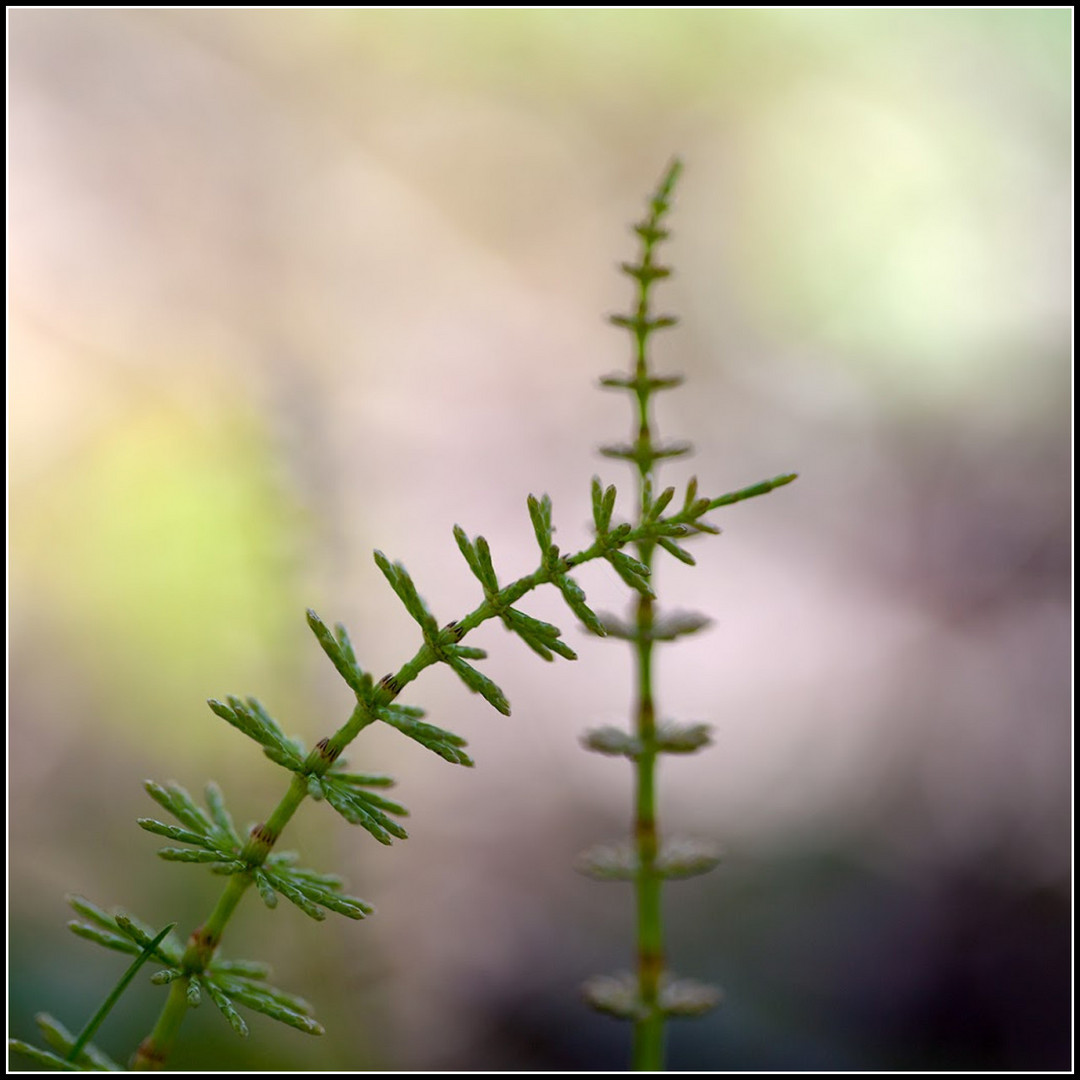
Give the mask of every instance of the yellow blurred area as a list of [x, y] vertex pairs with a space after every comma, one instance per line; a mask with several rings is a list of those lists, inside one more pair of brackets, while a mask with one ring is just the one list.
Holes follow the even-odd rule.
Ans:
[[[120, 701], [128, 706], [103, 717], [105, 723], [131, 724], [149, 716], [166, 717], [177, 702], [198, 694], [208, 675], [216, 681], [243, 675], [268, 677], [273, 668], [259, 657], [280, 644], [283, 582], [290, 575], [289, 539], [298, 524], [266, 478], [265, 450], [258, 445], [258, 429], [250, 418], [186, 410], [180, 401], [148, 403], [124, 413], [75, 448], [61, 468], [54, 465], [48, 481], [15, 486], [11, 500], [13, 520], [11, 556], [18, 569], [14, 607], [22, 629], [31, 632], [55, 617], [51, 635], [62, 644], [53, 659], [85, 672], [106, 693], [115, 693], [117, 670], [131, 678]], [[192, 741], [177, 725], [160, 724], [148, 729], [168, 742], [163, 749], [176, 754]]]
[[[625, 400], [593, 391], [598, 376], [626, 365], [627, 342], [602, 320], [631, 296], [615, 265], [634, 256], [629, 225], [673, 154], [686, 162], [663, 255], [677, 273], [658, 293], [682, 324], [657, 343], [657, 368], [687, 374], [688, 386], [657, 401], [661, 435], [695, 442], [696, 457], [661, 474], [716, 495], [791, 470], [798, 483], [716, 515], [725, 535], [699, 543], [697, 568], [661, 564], [657, 583], [663, 604], [712, 615], [715, 628], [661, 653], [657, 691], [666, 716], [714, 724], [716, 748], [662, 769], [663, 829], [718, 838], [729, 855], [716, 875], [671, 889], [671, 962], [681, 973], [725, 985], [726, 1010], [672, 1031], [672, 1067], [706, 1070], [1060, 1068], [1068, 1045], [1068, 888], [1071, 866], [1072, 12], [1067, 9], [12, 10], [8, 22], [9, 858], [12, 1034], [29, 1037], [39, 1008], [78, 1028], [119, 972], [63, 931], [65, 890], [190, 930], [213, 902], [218, 881], [196, 868], [159, 865], [132, 819], [151, 812], [140, 780], [221, 781], [241, 824], [271, 810], [285, 776], [204, 706], [205, 698], [252, 693], [309, 745], [346, 719], [350, 699], [303, 625], [306, 606], [348, 626], [362, 664], [378, 676], [414, 654], [418, 635], [369, 557], [375, 547], [404, 562], [442, 622], [475, 607], [478, 592], [451, 538], [453, 523], [487, 537], [504, 581], [536, 566], [525, 494], [550, 492], [563, 549], [587, 544], [589, 476], [631, 491], [630, 473], [593, 452], [631, 430]], [[405, 697], [469, 740], [478, 768], [457, 771], [388, 731], [368, 732], [349, 752], [355, 767], [397, 775], [412, 838], [385, 851], [319, 806], [304, 806], [288, 841], [380, 909], [374, 920], [334, 927], [245, 900], [230, 947], [275, 964], [279, 983], [311, 999], [330, 1033], [316, 1044], [263, 1024], [245, 1047], [204, 1007], [177, 1068], [610, 1069], [624, 1065], [628, 1032], [578, 1005], [579, 982], [629, 963], [630, 896], [571, 875], [576, 851], [627, 830], [628, 770], [579, 746], [584, 727], [626, 723], [631, 665], [622, 644], [588, 639], [558, 599], [538, 594], [524, 609], [561, 626], [581, 661], [547, 667], [493, 625], [475, 635], [515, 711], [504, 720], [442, 671], [427, 671]], [[145, 1032], [160, 999], [144, 987], [101, 1042], [122, 1057]], [[626, 598], [614, 576], [592, 566], [580, 578], [595, 606], [619, 611]]]

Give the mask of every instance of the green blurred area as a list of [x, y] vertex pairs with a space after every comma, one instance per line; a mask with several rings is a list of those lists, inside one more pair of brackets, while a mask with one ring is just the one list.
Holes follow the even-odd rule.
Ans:
[[167, 718], [178, 702], [198, 698], [198, 687], [235, 678], [266, 682], [286, 659], [282, 645], [285, 602], [296, 589], [289, 542], [297, 527], [297, 516], [270, 480], [266, 446], [255, 423], [237, 402], [236, 414], [186, 413], [177, 405], [139, 410], [119, 418], [48, 478], [17, 486], [12, 494], [11, 566], [18, 593], [15, 610], [26, 626], [47, 635], [54, 662], [79, 667], [102, 695], [114, 694], [101, 719], [118, 733], [135, 725], [165, 753], [179, 753], [191, 740]]

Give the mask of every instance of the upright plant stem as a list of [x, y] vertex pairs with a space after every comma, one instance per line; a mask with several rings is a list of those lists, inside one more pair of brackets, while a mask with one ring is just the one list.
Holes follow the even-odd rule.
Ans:
[[135, 977], [140, 968], [153, 956], [156, 948], [177, 924], [170, 923], [148, 942], [141, 953], [125, 972], [123, 976], [79, 1034], [66, 1056], [67, 1062], [77, 1062], [80, 1054], [87, 1045], [126, 989]]
[[589, 980], [585, 995], [596, 1008], [633, 1021], [632, 1068], [637, 1071], [664, 1070], [666, 1022], [669, 1016], [699, 1016], [720, 1000], [717, 988], [689, 979], [675, 980], [666, 968], [661, 886], [667, 877], [690, 877], [714, 869], [717, 859], [710, 851], [660, 843], [656, 806], [657, 762], [662, 753], [691, 753], [709, 742], [707, 725], [658, 724], [654, 694], [653, 653], [656, 643], [701, 629], [709, 621], [689, 614], [679, 625], [657, 613], [652, 561], [658, 546], [682, 562], [692, 565], [695, 559], [673, 539], [719, 530], [700, 519], [703, 512], [767, 493], [794, 480], [795, 474], [780, 476], [714, 499], [698, 499], [696, 478], [689, 480], [683, 512], [664, 518], [660, 517], [676, 493], [673, 486], [660, 492], [656, 479], [658, 461], [689, 453], [689, 444], [660, 442], [649, 412], [653, 392], [680, 385], [679, 376], [659, 376], [651, 367], [648, 347], [654, 332], [677, 324], [673, 316], [655, 314], [650, 305], [652, 284], [669, 276], [671, 269], [656, 262], [656, 246], [669, 236], [663, 222], [682, 166], [675, 159], [652, 197], [645, 217], [633, 227], [642, 244], [639, 262], [621, 264], [621, 270], [637, 283], [633, 313], [610, 316], [610, 321], [633, 334], [633, 371], [631, 376], [607, 376], [600, 383], [633, 393], [636, 430], [633, 443], [600, 447], [602, 454], [634, 463], [638, 479], [639, 517], [632, 533], [640, 565], [637, 579], [623, 577], [636, 591], [633, 626], [626, 627], [616, 620], [620, 636], [630, 639], [634, 647], [637, 691], [633, 737], [627, 744], [608, 728], [589, 733], [584, 745], [603, 753], [626, 754], [634, 766], [634, 826], [630, 857], [621, 863], [609, 854], [585, 861], [586, 871], [608, 880], [633, 880], [636, 900], [636, 974], [631, 978]]
[[[190, 1006], [187, 994], [190, 976], [206, 970], [221, 940], [224, 930], [253, 879], [250, 873], [231, 875], [218, 901], [206, 922], [191, 934], [182, 962], [185, 977], [173, 981], [166, 1002], [150, 1035], [141, 1043], [131, 1064], [133, 1070], [142, 1071], [162, 1068], [173, 1048], [183, 1020]], [[295, 775], [287, 793], [266, 823], [254, 832], [245, 849], [244, 855], [251, 866], [261, 865], [278, 837], [307, 794], [306, 781]]]
[[[640, 998], [644, 1015], [634, 1022], [633, 1065], [634, 1070], [657, 1071], [663, 1068], [664, 1018], [658, 1007], [659, 985], [664, 966], [664, 947], [661, 902], [661, 879], [655, 869], [658, 841], [655, 792], [656, 757], [655, 738], [655, 711], [652, 693], [652, 642], [647, 638], [652, 625], [652, 601], [642, 596], [637, 605], [638, 640], [636, 644], [638, 695], [636, 715], [636, 732], [641, 748], [637, 761], [635, 803], [635, 841], [637, 852], [638, 876], [636, 882], [637, 917], [637, 966]], [[640, 560], [648, 564], [643, 552]]]
[[[638, 593], [636, 605], [636, 660], [637, 694], [635, 726], [640, 749], [636, 762], [634, 838], [638, 870], [636, 882], [637, 923], [637, 973], [642, 1014], [634, 1023], [632, 1064], [636, 1071], [660, 1071], [664, 1065], [664, 1017], [659, 1007], [659, 988], [664, 966], [664, 942], [661, 899], [662, 878], [655, 872], [658, 841], [655, 788], [657, 753], [652, 664], [654, 599]], [[646, 334], [635, 336], [635, 368], [638, 421], [639, 522], [646, 519], [653, 483], [652, 436], [649, 413], [650, 390]], [[650, 280], [639, 279], [637, 314], [640, 319], [648, 318]], [[644, 540], [637, 544], [638, 558], [651, 572], [655, 542]], [[675, 166], [669, 174], [669, 185], [674, 183], [678, 170]], [[645, 263], [651, 262], [651, 247], [646, 245]]]

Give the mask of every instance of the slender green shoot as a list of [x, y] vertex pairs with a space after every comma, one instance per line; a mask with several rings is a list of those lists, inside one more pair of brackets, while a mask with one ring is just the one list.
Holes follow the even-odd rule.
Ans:
[[153, 956], [157, 947], [177, 924], [171, 922], [151, 940], [125, 972], [117, 984], [79, 1035], [66, 1056], [66, 1061], [75, 1062], [79, 1056], [143, 965]]
[[10, 1040], [10, 1047], [39, 1064], [65, 1071], [81, 1071], [93, 1069], [119, 1070], [119, 1066], [108, 1060], [103, 1053], [90, 1045], [90, 1041], [145, 963], [156, 955], [159, 947], [177, 924], [171, 923], [160, 931], [142, 947], [141, 952], [127, 969], [79, 1034], [73, 1039], [60, 1024], [47, 1014], [39, 1014], [37, 1020], [47, 1040], [62, 1051], [64, 1044], [70, 1043], [69, 1048], [62, 1055], [38, 1048], [19, 1040]]
[[[720, 1002], [720, 991], [704, 983], [671, 977], [666, 965], [662, 891], [663, 881], [710, 872], [720, 860], [710, 845], [688, 840], [661, 840], [657, 819], [657, 765], [660, 755], [693, 753], [710, 743], [709, 728], [703, 724], [682, 725], [658, 720], [654, 681], [654, 647], [706, 628], [710, 620], [694, 613], [658, 614], [653, 563], [658, 549], [691, 566], [696, 559], [678, 541], [720, 531], [702, 518], [706, 512], [772, 491], [796, 479], [790, 473], [711, 499], [699, 497], [696, 477], [689, 482], [683, 504], [683, 515], [662, 516], [676, 494], [674, 486], [660, 490], [656, 477], [659, 462], [690, 453], [690, 444], [660, 442], [650, 411], [655, 392], [680, 386], [682, 377], [656, 375], [650, 365], [649, 349], [654, 333], [676, 325], [676, 317], [652, 312], [652, 287], [672, 272], [656, 261], [656, 247], [670, 235], [663, 224], [682, 165], [673, 160], [649, 202], [646, 216], [633, 227], [640, 241], [639, 261], [620, 265], [636, 286], [632, 313], [612, 316], [610, 322], [629, 331], [632, 338], [632, 373], [604, 377], [601, 386], [629, 391], [633, 397], [633, 441], [600, 448], [604, 456], [627, 461], [634, 467], [637, 481], [637, 514], [631, 534], [635, 535], [636, 561], [620, 553], [611, 555], [617, 571], [633, 592], [632, 621], [602, 615], [602, 630], [631, 644], [635, 658], [636, 701], [631, 733], [610, 726], [587, 732], [582, 741], [587, 750], [628, 757], [635, 771], [631, 842], [598, 846], [582, 856], [578, 868], [600, 880], [624, 880], [634, 884], [636, 904], [635, 974], [590, 979], [585, 985], [586, 999], [596, 1008], [633, 1023], [632, 1069], [655, 1072], [664, 1069], [666, 1021], [673, 1016], [698, 1016]], [[603, 489], [600, 479], [593, 479], [594, 512], [598, 536], [609, 527], [615, 488]]]

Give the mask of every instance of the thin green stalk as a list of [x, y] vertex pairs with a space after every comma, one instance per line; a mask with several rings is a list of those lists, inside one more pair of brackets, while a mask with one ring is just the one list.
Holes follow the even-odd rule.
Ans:
[[[661, 841], [657, 819], [657, 764], [661, 753], [690, 754], [710, 742], [706, 724], [657, 723], [653, 666], [655, 644], [703, 629], [709, 620], [690, 613], [667, 617], [657, 612], [652, 562], [659, 547], [683, 563], [694, 564], [694, 558], [676, 541], [717, 530], [701, 518], [708, 511], [766, 493], [795, 479], [792, 473], [712, 499], [698, 498], [696, 478], [688, 483], [683, 511], [663, 517], [676, 489], [657, 490], [657, 462], [690, 452], [689, 444], [659, 442], [649, 413], [654, 392], [679, 386], [681, 377], [656, 375], [650, 367], [649, 346], [654, 332], [675, 325], [675, 317], [654, 314], [650, 306], [652, 285], [670, 275], [670, 269], [655, 262], [655, 247], [669, 236], [663, 222], [682, 166], [675, 160], [649, 202], [649, 211], [633, 228], [641, 242], [639, 262], [621, 264], [621, 270], [635, 281], [635, 300], [631, 314], [611, 316], [611, 322], [633, 334], [632, 374], [604, 377], [601, 385], [633, 393], [635, 430], [633, 443], [601, 447], [602, 454], [634, 464], [638, 486], [638, 514], [633, 536], [638, 555], [634, 566], [614, 560], [625, 582], [636, 590], [633, 622], [629, 626], [613, 616], [604, 620], [605, 629], [631, 643], [635, 654], [636, 701], [630, 734], [613, 727], [589, 731], [582, 743], [591, 751], [628, 757], [634, 769], [634, 813], [631, 844], [602, 845], [583, 856], [579, 868], [600, 880], [633, 882], [636, 902], [635, 972], [631, 975], [595, 977], [585, 985], [585, 996], [592, 1006], [633, 1023], [632, 1068], [637, 1071], [661, 1071], [664, 1067], [666, 1018], [699, 1015], [717, 1003], [720, 993], [703, 983], [673, 979], [666, 967], [662, 898], [663, 881], [709, 872], [718, 860], [707, 846], [688, 841]], [[599, 532], [611, 518], [607, 496], [597, 479], [593, 487]]]
[[[192, 934], [182, 960], [182, 976], [174, 981], [154, 1029], [141, 1044], [132, 1063], [133, 1070], [161, 1069], [172, 1050], [181, 1024], [190, 1004], [186, 989], [191, 977], [207, 971], [231, 917], [253, 880], [252, 871], [263, 864], [290, 819], [308, 795], [307, 776], [322, 776], [361, 731], [379, 718], [378, 709], [387, 705], [426, 668], [443, 659], [430, 643], [425, 643], [409, 661], [379, 683], [371, 704], [359, 700], [348, 721], [307, 756], [305, 775], [295, 774], [288, 791], [266, 823], [256, 828], [241, 854], [249, 871], [231, 875], [219, 900], [206, 923]], [[512, 604], [540, 585], [550, 583], [564, 572], [635, 543], [644, 556], [654, 547], [655, 522], [642, 521], [635, 527], [599, 536], [591, 545], [569, 556], [555, 555], [557, 563], [548, 558], [543, 566], [492, 594], [467, 615], [452, 624], [455, 643], [490, 619], [502, 616]], [[658, 880], [650, 884], [658, 899], [649, 906], [650, 942], [659, 933]], [[670, 524], [692, 523], [704, 510], [700, 507], [689, 507], [665, 520]], [[644, 806], [652, 819], [651, 767]], [[647, 663], [642, 670], [646, 689], [650, 676]], [[789, 481], [790, 477], [779, 477], [770, 482], [777, 486]], [[658, 981], [650, 982], [654, 1001]], [[734, 500], [739, 492], [720, 498]]]
[[[634, 842], [637, 850], [638, 875], [636, 881], [637, 919], [637, 972], [642, 1014], [634, 1023], [632, 1063], [634, 1070], [655, 1071], [663, 1068], [664, 1038], [664, 1018], [658, 1003], [660, 983], [664, 967], [664, 942], [661, 899], [662, 878], [657, 874], [658, 830], [656, 815], [656, 746], [655, 713], [652, 685], [652, 643], [650, 637], [653, 621], [653, 601], [641, 596], [636, 604], [638, 639], [635, 644], [638, 683], [636, 717], [636, 733], [641, 747], [636, 762]], [[650, 566], [651, 552], [639, 549], [641, 562]]]
[[166, 1002], [152, 1032], [140, 1045], [131, 1063], [131, 1070], [136, 1071], [156, 1070], [163, 1067], [179, 1033], [181, 1024], [188, 1009], [187, 990], [189, 979], [185, 977], [174, 981], [171, 985]]
[[[61, 1023], [49, 1014], [39, 1013], [35, 1018], [39, 1027], [53, 1050], [44, 1050], [17, 1039], [9, 1039], [9, 1048], [48, 1068], [66, 1071], [81, 1071], [96, 1070], [119, 1071], [120, 1067], [90, 1043], [93, 1037], [142, 967], [150, 958], [162, 958], [161, 946], [176, 924], [172, 922], [152, 937], [146, 929], [135, 927], [129, 918], [122, 916], [111, 924], [122, 932], [123, 939], [122, 951], [129, 952], [138, 950], [138, 954], [77, 1036], [72, 1036]], [[69, 897], [80, 911], [87, 913], [87, 905], [78, 897]]]
[[80, 1033], [65, 1058], [69, 1062], [76, 1062], [80, 1054], [92, 1038], [139, 970], [154, 954], [155, 950], [177, 924], [171, 923], [163, 929], [145, 946], [140, 954], [129, 967], [99, 1008]]
[[[655, 868], [659, 845], [656, 803], [656, 714], [653, 693], [653, 646], [654, 598], [640, 593], [636, 597], [635, 642], [637, 689], [635, 731], [640, 747], [635, 763], [635, 800], [634, 841], [637, 859], [636, 895], [637, 911], [636, 959], [640, 1013], [634, 1022], [632, 1064], [634, 1071], [658, 1071], [663, 1068], [665, 1019], [659, 1001], [661, 980], [664, 972], [664, 934], [662, 910], [662, 879]], [[647, 520], [655, 472], [650, 409], [651, 393], [647, 332], [635, 334], [635, 369], [638, 429], [639, 523]], [[665, 208], [681, 168], [679, 161], [673, 163], [653, 203], [653, 213], [648, 224], [658, 228], [661, 207]], [[650, 287], [654, 279], [645, 275], [638, 276], [636, 314], [642, 325], [649, 317]], [[637, 544], [638, 559], [648, 570], [652, 586], [652, 565], [655, 543], [643, 540]], [[642, 266], [652, 268], [653, 240], [645, 238]]]
[[[206, 922], [192, 933], [182, 961], [183, 976], [173, 981], [166, 1002], [150, 1035], [141, 1043], [131, 1064], [132, 1070], [143, 1071], [162, 1068], [173, 1048], [183, 1020], [191, 1005], [187, 993], [191, 977], [207, 969], [221, 941], [225, 929], [244, 894], [254, 880], [250, 873], [231, 875], [215, 907]], [[307, 794], [306, 784], [301, 777], [295, 775], [288, 791], [264, 826], [254, 831], [245, 848], [245, 857], [252, 868], [262, 865], [284, 827], [296, 811]]]

